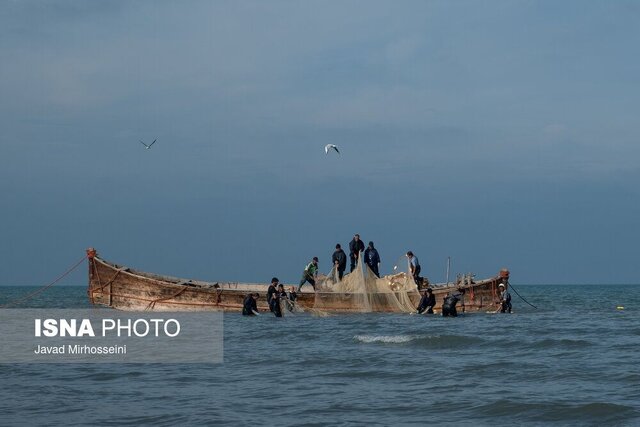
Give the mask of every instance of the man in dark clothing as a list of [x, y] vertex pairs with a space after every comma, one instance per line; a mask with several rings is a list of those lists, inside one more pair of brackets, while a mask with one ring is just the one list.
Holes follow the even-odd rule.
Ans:
[[374, 242], [370, 241], [367, 248], [364, 253], [364, 259], [366, 263], [376, 276], [380, 278], [378, 269], [380, 261], [380, 258], [378, 252], [374, 247]]
[[242, 314], [246, 316], [252, 316], [258, 314], [257, 304], [256, 300], [259, 294], [253, 294], [249, 293], [245, 298], [243, 303], [243, 307]]
[[295, 302], [296, 301], [298, 297], [296, 292], [295, 287], [292, 286], [290, 289], [288, 296], [288, 299], [293, 302]]
[[289, 296], [285, 290], [283, 285], [279, 284], [277, 289], [277, 293], [279, 298], [280, 303], [280, 307], [282, 310], [282, 307], [286, 308], [287, 310], [292, 311], [294, 306], [294, 304], [289, 298]]
[[[457, 314], [456, 306], [459, 301], [463, 299], [465, 291], [464, 289], [459, 289], [457, 293], [451, 294], [449, 293], [445, 296], [442, 309], [442, 316], [445, 317], [451, 316], [456, 318]], [[464, 301], [461, 306], [462, 306], [464, 312]]]
[[347, 258], [346, 254], [342, 249], [340, 244], [336, 244], [334, 252], [332, 256], [332, 262], [336, 267], [338, 272], [339, 280], [342, 280], [344, 273], [346, 269]]
[[282, 317], [282, 313], [280, 303], [280, 295], [277, 291], [272, 294], [271, 302], [269, 304], [271, 312], [273, 312], [276, 317]]
[[277, 286], [279, 282], [278, 278], [274, 277], [273, 279], [272, 277], [271, 283], [268, 288], [267, 293], [267, 302], [271, 310], [271, 302], [273, 298], [273, 295], [277, 293]]
[[432, 292], [432, 288], [428, 288], [423, 292], [421, 300], [417, 309], [417, 314], [421, 314], [426, 311], [426, 314], [433, 314], [433, 308], [436, 303], [435, 297]]
[[283, 298], [287, 298], [288, 300], [288, 296], [285, 290], [284, 291], [284, 286], [281, 284], [279, 284], [277, 288], [277, 291], [280, 297]]
[[500, 313], [511, 313], [512, 311], [511, 297], [510, 293], [506, 289], [506, 285], [503, 283], [499, 284], [500, 296], [500, 302], [499, 300], [500, 308]]
[[351, 273], [355, 269], [359, 256], [360, 252], [364, 251], [365, 247], [364, 248], [364, 243], [360, 239], [359, 234], [355, 234], [353, 240], [349, 243], [350, 255], [350, 261]]

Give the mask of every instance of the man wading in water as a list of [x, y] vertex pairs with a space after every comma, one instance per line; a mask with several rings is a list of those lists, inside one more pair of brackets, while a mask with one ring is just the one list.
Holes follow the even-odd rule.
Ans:
[[258, 292], [254, 294], [249, 293], [245, 298], [243, 303], [243, 307], [242, 314], [248, 316], [259, 315], [256, 301], [259, 296]]
[[500, 302], [499, 300], [500, 308], [500, 313], [512, 313], [511, 297], [510, 293], [506, 290], [506, 286], [503, 282], [499, 284], [500, 296]]
[[272, 301], [274, 297], [274, 296], [277, 292], [277, 286], [279, 282], [278, 278], [274, 277], [273, 277], [267, 291], [267, 304], [268, 304], [271, 311], [273, 311], [272, 305]]
[[436, 303], [435, 297], [432, 292], [432, 288], [428, 288], [423, 291], [423, 295], [417, 309], [417, 313], [420, 314], [424, 313], [426, 310], [426, 314], [433, 314], [433, 308]]
[[[466, 289], [459, 288], [457, 293], [452, 294], [448, 294], [445, 296], [442, 308], [442, 316], [445, 317], [451, 316], [456, 318], [457, 314], [456, 306], [459, 301], [462, 300]], [[464, 302], [462, 302], [461, 306], [464, 313]]]

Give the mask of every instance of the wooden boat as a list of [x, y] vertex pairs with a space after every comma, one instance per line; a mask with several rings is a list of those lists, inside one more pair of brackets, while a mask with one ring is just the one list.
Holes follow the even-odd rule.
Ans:
[[[268, 284], [261, 283], [209, 282], [176, 278], [138, 271], [127, 267], [106, 261], [100, 257], [94, 249], [88, 249], [87, 254], [89, 269], [88, 295], [90, 303], [122, 310], [137, 311], [157, 310], [162, 311], [197, 311], [210, 310], [241, 311], [245, 296], [249, 293], [258, 293], [258, 311], [268, 311], [266, 296]], [[509, 280], [509, 270], [503, 269], [494, 277], [476, 281], [472, 275], [465, 275], [454, 283], [430, 285], [437, 300], [436, 311], [440, 308], [444, 295], [461, 289], [465, 290], [459, 310], [464, 306], [464, 311], [495, 311], [498, 298], [498, 285]], [[333, 298], [322, 304], [322, 310], [332, 312], [362, 312], [361, 307], [353, 307], [347, 295], [340, 295], [340, 298]], [[317, 294], [308, 286], [298, 296], [297, 305], [305, 309], [316, 309], [316, 297], [323, 295], [321, 290]], [[407, 293], [414, 308], [418, 305], [420, 295], [417, 289]], [[396, 311], [393, 307], [377, 306], [372, 311]]]

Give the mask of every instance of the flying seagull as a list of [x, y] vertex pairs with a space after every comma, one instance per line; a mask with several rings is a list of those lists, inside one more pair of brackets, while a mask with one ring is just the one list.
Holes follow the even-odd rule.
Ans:
[[336, 145], [332, 144], [327, 144], [325, 147], [325, 153], [328, 154], [331, 149], [335, 150], [339, 155], [340, 153]]
[[153, 144], [157, 141], [157, 139], [152, 142], [152, 143], [148, 145], [144, 143], [144, 142], [140, 140], [140, 143], [145, 146], [146, 149], [150, 149]]

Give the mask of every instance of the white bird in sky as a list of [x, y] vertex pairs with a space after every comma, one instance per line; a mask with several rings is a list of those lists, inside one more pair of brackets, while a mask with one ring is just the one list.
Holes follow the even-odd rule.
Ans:
[[141, 139], [140, 142], [140, 143], [145, 146], [146, 149], [150, 149], [153, 144], [157, 141], [157, 139], [155, 140], [150, 144], [149, 145], [145, 144]]
[[328, 154], [331, 149], [335, 150], [339, 155], [340, 153], [336, 145], [334, 144], [327, 144], [325, 147], [325, 153]]

